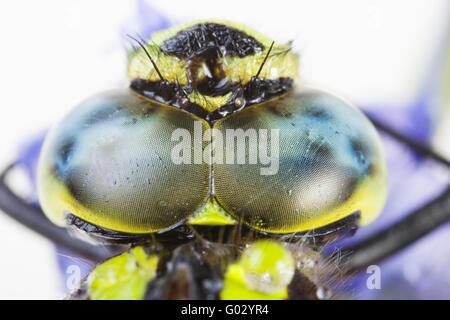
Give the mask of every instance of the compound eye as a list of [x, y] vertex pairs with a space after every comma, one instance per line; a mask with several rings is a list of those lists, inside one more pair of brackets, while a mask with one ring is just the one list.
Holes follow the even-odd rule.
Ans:
[[262, 104], [251, 106], [216, 123], [215, 128], [224, 134], [234, 134], [235, 136], [225, 136], [222, 141], [234, 141], [232, 146], [223, 144], [223, 163], [216, 161], [213, 166], [215, 191], [217, 200], [234, 218], [245, 223], [253, 228], [270, 233], [288, 233], [304, 231], [328, 225], [359, 211], [361, 216], [359, 224], [367, 224], [377, 216], [384, 204], [387, 192], [387, 176], [385, 162], [379, 138], [373, 126], [362, 113], [342, 100], [323, 92], [310, 90], [301, 90]]
[[40, 158], [38, 178], [39, 199], [44, 211], [51, 220], [60, 225], [65, 224], [65, 215], [69, 213], [90, 223], [108, 229], [130, 233], [147, 233], [166, 229], [178, 223], [196, 211], [205, 202], [209, 192], [210, 170], [208, 164], [199, 164], [195, 166], [177, 164], [173, 160], [172, 155], [173, 147], [179, 142], [172, 140], [172, 135], [176, 130], [188, 135], [193, 131], [195, 120], [205, 129], [208, 125], [203, 121], [181, 110], [148, 100], [127, 90], [99, 94], [81, 104], [53, 129], [47, 138]]

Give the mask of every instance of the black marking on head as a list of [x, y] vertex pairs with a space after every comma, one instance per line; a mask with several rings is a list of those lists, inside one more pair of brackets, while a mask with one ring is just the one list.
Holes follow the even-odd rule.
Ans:
[[235, 99], [239, 97], [245, 101], [245, 107], [272, 99], [292, 89], [294, 83], [292, 79], [288, 78], [281, 78], [273, 80], [258, 78], [243, 87], [238, 83], [231, 83], [227, 82], [219, 83], [216, 87], [208, 86], [217, 83], [213, 81], [209, 83], [206, 81], [200, 84], [201, 92], [198, 88], [194, 91], [207, 96], [222, 96], [229, 92], [233, 92], [232, 98], [228, 104], [212, 112], [208, 112], [199, 105], [191, 102], [188, 107], [183, 107], [182, 99], [195, 90], [191, 87], [168, 83], [161, 87], [161, 82], [153, 82], [141, 79], [137, 79], [132, 82], [130, 87], [137, 92], [153, 100], [182, 109], [199, 117], [211, 123], [242, 109], [242, 108], [235, 104]]
[[161, 82], [153, 82], [141, 79], [136, 79], [130, 84], [131, 89], [153, 100], [182, 109], [190, 113], [198, 116], [204, 119], [206, 119], [208, 112], [199, 105], [194, 103], [189, 103], [187, 106], [183, 101], [186, 97], [186, 95], [192, 92], [192, 88], [188, 86], [180, 86], [176, 84], [169, 83], [161, 84]]
[[244, 57], [264, 50], [264, 46], [253, 37], [239, 30], [225, 25], [214, 23], [201, 23], [180, 31], [174, 36], [164, 41], [161, 47], [162, 52], [182, 58], [190, 58], [194, 56], [202, 57], [206, 59], [210, 58], [214, 59], [224, 55]]
[[234, 89], [232, 88], [237, 86], [231, 83], [225, 78], [220, 81], [215, 80], [217, 79], [209, 78], [205, 78], [204, 80], [198, 83], [196, 89], [200, 94], [213, 97], [222, 96], [226, 95], [226, 94]]
[[254, 104], [263, 102], [280, 95], [290, 90], [293, 86], [293, 79], [289, 78], [280, 78], [272, 80], [261, 78], [255, 78], [254, 81], [250, 81], [244, 88], [244, 95], [246, 99], [250, 104]]
[[294, 83], [292, 79], [288, 78], [280, 78], [272, 80], [261, 78], [257, 78], [253, 81], [250, 81], [246, 86], [242, 87], [236, 85], [237, 91], [233, 96], [234, 98], [228, 105], [224, 106], [210, 114], [207, 120], [213, 122], [222, 118], [234, 112], [239, 111], [243, 108], [235, 104], [235, 98], [242, 98], [245, 103], [244, 106], [245, 108], [255, 104], [261, 103], [281, 95], [292, 89]]

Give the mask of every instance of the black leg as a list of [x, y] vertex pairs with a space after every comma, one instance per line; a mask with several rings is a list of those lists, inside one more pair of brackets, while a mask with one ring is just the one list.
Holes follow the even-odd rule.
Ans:
[[90, 260], [94, 262], [100, 262], [109, 258], [112, 254], [108, 248], [103, 246], [95, 246], [83, 241], [74, 238], [69, 235], [66, 229], [58, 227], [49, 221], [45, 216], [40, 208], [34, 205], [28, 203], [13, 193], [5, 182], [5, 178], [7, 174], [15, 165], [10, 165], [0, 176], [0, 209], [12, 218], [48, 239], [58, 245], [82, 257]]

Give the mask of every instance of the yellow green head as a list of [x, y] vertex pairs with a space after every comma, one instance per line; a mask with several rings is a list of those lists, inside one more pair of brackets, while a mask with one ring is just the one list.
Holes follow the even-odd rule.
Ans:
[[146, 90], [150, 96], [155, 97], [162, 84], [166, 89], [164, 95], [156, 98], [169, 104], [192, 109], [199, 108], [211, 113], [219, 109], [226, 111], [267, 100], [267, 87], [278, 93], [285, 92], [292, 88], [294, 82], [297, 78], [298, 56], [290, 51], [290, 44], [277, 44], [267, 37], [243, 25], [225, 21], [195, 21], [156, 33], [148, 43], [140, 43], [140, 47], [132, 53], [129, 60], [128, 75], [135, 87]]

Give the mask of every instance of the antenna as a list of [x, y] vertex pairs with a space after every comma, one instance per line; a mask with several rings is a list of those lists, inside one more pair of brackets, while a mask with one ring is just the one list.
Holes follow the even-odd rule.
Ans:
[[162, 76], [162, 75], [156, 65], [154, 61], [151, 57], [147, 49], [146, 49], [144, 44], [139, 40], [135, 38], [128, 34], [127, 35], [127, 36], [139, 44], [139, 45], [144, 51], [151, 62], [159, 77], [162, 81], [165, 80]]
[[265, 57], [255, 77], [256, 78], [258, 78], [262, 70], [262, 69], [266, 62], [270, 53], [272, 50], [274, 43], [274, 41], [272, 41], [271, 45], [268, 51], [268, 52]]

